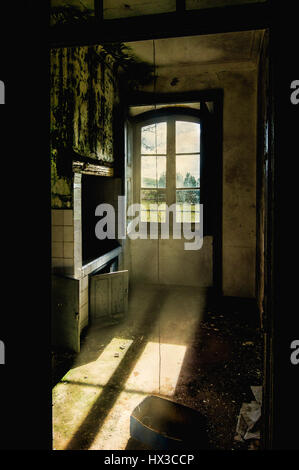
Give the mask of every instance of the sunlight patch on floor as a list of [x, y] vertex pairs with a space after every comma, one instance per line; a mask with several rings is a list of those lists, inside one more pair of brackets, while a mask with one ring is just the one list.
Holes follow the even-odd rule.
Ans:
[[[137, 363], [126, 383], [125, 390], [133, 390], [149, 394], [154, 393], [158, 393], [169, 396], [173, 395], [181, 368], [187, 346], [161, 343], [159, 348], [159, 343], [155, 342], [148, 342], [143, 353]], [[160, 391], [159, 388], [159, 376], [160, 374]], [[159, 363], [161, 370], [159, 375]]]
[[121, 338], [113, 338], [96, 360], [80, 366], [71, 369], [53, 389], [53, 449], [64, 449], [78, 429], [106, 385], [121, 362], [133, 341]]
[[[130, 416], [135, 407], [142, 402], [146, 395], [155, 394], [160, 394], [170, 398], [174, 393], [183, 362], [187, 346], [162, 343], [159, 348], [159, 343], [153, 342], [149, 342], [146, 346], [142, 355], [136, 364], [116, 402], [104, 422], [92, 445], [90, 446], [90, 450], [124, 450], [130, 437]], [[160, 373], [160, 392], [159, 389], [159, 363], [161, 364]]]

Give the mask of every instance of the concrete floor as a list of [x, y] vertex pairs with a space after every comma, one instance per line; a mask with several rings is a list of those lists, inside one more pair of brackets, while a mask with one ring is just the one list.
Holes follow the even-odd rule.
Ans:
[[[245, 356], [243, 362], [237, 356], [233, 338], [230, 333], [222, 334], [216, 322], [207, 310], [207, 290], [188, 287], [168, 287], [144, 285], [137, 285], [130, 291], [128, 315], [121, 323], [106, 326], [98, 325], [90, 326], [82, 340], [82, 349], [69, 370], [53, 388], [53, 448], [59, 450], [65, 449], [118, 450], [143, 448], [140, 444], [130, 438], [129, 427], [131, 411], [149, 394], [155, 394], [170, 398], [199, 410], [209, 418], [209, 431], [215, 448], [232, 448], [237, 415], [241, 403], [245, 399], [249, 385], [259, 384], [260, 374], [256, 356], [251, 362]], [[248, 329], [240, 334], [238, 340], [254, 338]], [[248, 364], [240, 369], [243, 380], [235, 382], [238, 373], [233, 367]]]

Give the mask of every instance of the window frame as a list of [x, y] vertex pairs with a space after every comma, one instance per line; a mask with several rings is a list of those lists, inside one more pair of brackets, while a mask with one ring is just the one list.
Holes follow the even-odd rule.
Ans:
[[[176, 155], [175, 142], [176, 134], [175, 125], [176, 121], [196, 122], [202, 126], [202, 119], [201, 112], [192, 108], [176, 107], [169, 107], [143, 113], [135, 118], [134, 127], [134, 153], [133, 164], [134, 184], [133, 199], [134, 203], [141, 204], [141, 190], [146, 188], [141, 188], [141, 129], [146, 126], [157, 123], [167, 122], [166, 149], [166, 188], [159, 189], [166, 192], [166, 203], [168, 207], [176, 202], [176, 191], [180, 189], [176, 187]], [[200, 132], [199, 158], [200, 166], [199, 170], [201, 178], [202, 162], [201, 154], [202, 148], [202, 132]], [[170, 235], [172, 234], [173, 221], [171, 216], [169, 221]], [[152, 222], [152, 224], [157, 225], [160, 229], [164, 222]], [[145, 225], [148, 232], [150, 222], [139, 222]], [[191, 222], [192, 230], [199, 222]], [[186, 190], [193, 188], [181, 188]], [[200, 189], [200, 184], [198, 188], [193, 189]]]

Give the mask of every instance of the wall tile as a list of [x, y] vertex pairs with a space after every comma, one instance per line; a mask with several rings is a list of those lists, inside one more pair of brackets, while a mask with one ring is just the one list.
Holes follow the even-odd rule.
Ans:
[[63, 247], [63, 257], [66, 258], [74, 258], [74, 243], [72, 242], [64, 242]]
[[63, 242], [52, 242], [52, 258], [63, 258]]
[[53, 209], [51, 214], [52, 216], [52, 225], [60, 225], [60, 226], [64, 225], [64, 211], [62, 210]]
[[64, 226], [63, 229], [63, 238], [64, 242], [73, 242], [74, 240], [74, 231], [73, 226]]
[[64, 224], [62, 225], [68, 226], [72, 226], [73, 224], [73, 210], [64, 210]]
[[64, 238], [64, 227], [62, 226], [52, 225], [52, 241], [55, 242], [62, 242]]
[[63, 268], [63, 258], [57, 258], [52, 257], [51, 263], [52, 267], [52, 269], [59, 268]]
[[74, 266], [73, 259], [68, 259], [64, 258], [63, 260], [64, 270], [64, 274], [71, 275], [73, 275], [74, 271]]

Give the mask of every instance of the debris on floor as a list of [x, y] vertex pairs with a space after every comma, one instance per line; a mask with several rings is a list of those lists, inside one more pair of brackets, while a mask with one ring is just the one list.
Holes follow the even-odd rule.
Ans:
[[255, 400], [248, 403], [242, 403], [242, 404], [238, 418], [236, 430], [236, 436], [233, 438], [237, 441], [244, 441], [253, 439], [257, 440], [260, 439], [260, 420], [261, 416], [262, 394], [262, 386], [251, 386], [252, 393], [255, 397]]
[[256, 401], [261, 405], [262, 405], [262, 386], [252, 386], [250, 387], [254, 396]]
[[[254, 311], [245, 312], [220, 306], [205, 310], [202, 292], [195, 296], [193, 288], [183, 287], [178, 291], [170, 288], [157, 293], [156, 288], [146, 286], [132, 290], [128, 315], [120, 324], [101, 328], [90, 326], [85, 334], [81, 334], [81, 351], [79, 355], [58, 351], [53, 353], [53, 388], [59, 382], [54, 403], [57, 418], [54, 447], [65, 448], [67, 440], [65, 433], [74, 434], [70, 445], [72, 449], [98, 448], [139, 450], [141, 445], [131, 437], [126, 444], [126, 433], [129, 429], [129, 422], [123, 410], [129, 410], [131, 397], [141, 398], [140, 389], [144, 394], [155, 393], [158, 385], [149, 380], [144, 385], [136, 364], [142, 357], [150, 358], [149, 349], [154, 353], [153, 357], [160, 358], [155, 352], [161, 335], [161, 343], [167, 351], [175, 346], [181, 351], [182, 345], [186, 345], [182, 360], [175, 370], [179, 371], [176, 377], [175, 389], [171, 393], [171, 400], [196, 410], [206, 418], [209, 448], [221, 450], [257, 450], [260, 446], [260, 438], [251, 438], [235, 440], [236, 426], [242, 403], [251, 403], [254, 399], [257, 404], [261, 404], [261, 387], [263, 371], [263, 338]], [[70, 406], [70, 421], [66, 421], [63, 400], [78, 402], [77, 391], [83, 396], [87, 395], [86, 410], [91, 403], [90, 412], [85, 411], [85, 401], [80, 398], [83, 413], [87, 412], [85, 420], [80, 429], [72, 422], [73, 410]], [[89, 374], [98, 360], [101, 364], [105, 377], [100, 381], [98, 376]], [[70, 370], [75, 378], [66, 391], [63, 378]], [[162, 372], [167, 375], [168, 370], [164, 366], [166, 358], [168, 364], [171, 358], [168, 353], [162, 357]], [[127, 383], [130, 377], [132, 384], [137, 376], [139, 385], [138, 391]], [[253, 434], [259, 430], [259, 421], [252, 428], [245, 430]], [[155, 377], [156, 364], [153, 360], [154, 370], [147, 371]], [[81, 419], [76, 407], [76, 419]], [[159, 299], [160, 311], [156, 308]], [[118, 359], [114, 358], [114, 354], [119, 354]]]
[[[253, 315], [249, 314], [245, 316], [236, 311], [225, 311], [225, 315], [217, 307], [214, 311], [207, 312], [205, 319], [200, 324], [200, 329], [195, 333], [194, 340], [186, 354], [185, 368], [179, 381], [174, 398], [184, 404], [194, 408], [203, 413], [207, 418], [209, 438], [211, 448], [222, 450], [255, 450], [260, 447], [260, 439], [235, 440], [236, 424], [242, 403], [254, 400], [258, 401], [253, 390], [257, 392], [262, 379], [262, 368], [263, 346], [262, 337]], [[244, 347], [243, 343], [251, 342]], [[214, 331], [216, 326], [219, 331]], [[250, 388], [253, 383], [254, 387]]]

